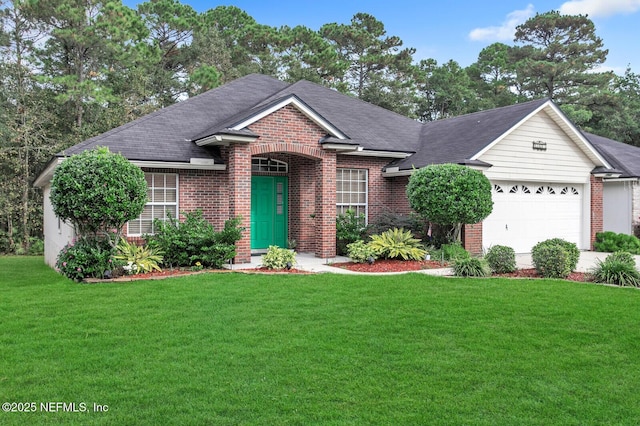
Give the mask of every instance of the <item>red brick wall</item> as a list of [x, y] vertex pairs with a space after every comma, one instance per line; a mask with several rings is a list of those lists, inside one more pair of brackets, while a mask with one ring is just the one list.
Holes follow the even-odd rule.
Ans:
[[462, 241], [463, 247], [473, 255], [482, 255], [482, 241], [483, 237], [482, 232], [482, 223], [478, 223], [476, 224], [469, 224], [463, 225], [462, 236]]
[[314, 252], [319, 257], [329, 258], [335, 256], [335, 218], [336, 214], [335, 201], [336, 153], [323, 150], [319, 142], [327, 133], [293, 106], [287, 106], [249, 126], [250, 130], [259, 135], [259, 139], [250, 145], [251, 156], [268, 157], [285, 161], [289, 164], [289, 239], [296, 239], [296, 250], [300, 252]]
[[591, 208], [590, 245], [590, 249], [594, 251], [594, 244], [596, 236], [596, 233], [603, 231], [603, 183], [602, 178], [597, 178], [592, 175], [590, 179], [591, 195]]

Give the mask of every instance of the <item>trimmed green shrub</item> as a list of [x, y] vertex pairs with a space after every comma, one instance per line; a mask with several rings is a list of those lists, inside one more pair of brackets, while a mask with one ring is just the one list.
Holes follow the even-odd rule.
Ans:
[[280, 269], [289, 268], [295, 265], [295, 257], [296, 253], [292, 250], [285, 248], [281, 248], [277, 246], [269, 246], [266, 254], [263, 256], [262, 261], [264, 266], [270, 269]]
[[198, 262], [205, 267], [220, 268], [236, 255], [235, 243], [240, 239], [243, 228], [239, 226], [242, 219], [238, 217], [226, 221], [223, 230], [216, 232], [213, 226], [204, 218], [201, 209], [183, 214], [185, 218], [183, 222], [172, 219], [165, 221], [156, 221], [154, 225], [156, 233], [145, 237], [149, 245], [160, 250], [164, 254], [162, 265], [169, 267], [191, 266]]
[[86, 278], [102, 278], [116, 268], [118, 264], [114, 256], [116, 251], [111, 245], [109, 240], [105, 238], [89, 237], [84, 237], [79, 239], [74, 243], [70, 243], [63, 248], [58, 255], [56, 263], [56, 269], [63, 275], [72, 280], [79, 282]]
[[363, 263], [368, 262], [371, 257], [374, 261], [377, 257], [377, 253], [375, 249], [369, 244], [361, 240], [355, 242], [348, 245], [347, 250], [348, 257], [355, 263]]
[[455, 164], [435, 164], [414, 171], [409, 180], [406, 191], [411, 208], [423, 217], [434, 223], [441, 224], [455, 223], [454, 240], [460, 242], [460, 234], [463, 224], [472, 224], [480, 222], [492, 212], [493, 204], [491, 196], [491, 185], [487, 177], [481, 172], [468, 167]]
[[514, 249], [510, 247], [501, 245], [497, 245], [490, 247], [485, 256], [485, 259], [491, 269], [494, 273], [510, 273], [516, 271], [516, 262]]
[[[125, 223], [138, 217], [142, 212], [147, 201], [147, 186], [144, 174], [140, 168], [134, 165], [121, 155], [109, 152], [107, 148], [101, 147], [74, 155], [62, 162], [56, 169], [52, 178], [50, 197], [54, 212], [61, 220], [71, 222], [80, 235], [100, 234], [105, 236], [114, 235], [116, 239], [110, 242], [114, 246], [119, 242], [121, 230]], [[115, 234], [109, 234], [112, 230], [116, 230]]]
[[485, 260], [481, 258], [468, 257], [466, 258], [459, 258], [454, 261], [453, 268], [455, 276], [468, 277], [485, 277], [490, 275], [490, 270], [489, 266]]
[[609, 231], [596, 233], [596, 238], [594, 245], [595, 250], [603, 252], [611, 252], [624, 251], [636, 255], [640, 254], [640, 239], [632, 235], [621, 233], [617, 233]]
[[369, 244], [372, 249], [374, 249], [378, 256], [385, 259], [424, 260], [426, 252], [422, 247], [419, 239], [414, 238], [411, 232], [403, 229], [394, 228], [378, 235], [372, 235]]
[[449, 261], [454, 261], [458, 259], [463, 259], [470, 258], [469, 252], [464, 249], [459, 242], [455, 242], [457, 243], [443, 244], [440, 249], [443, 256], [444, 260]]
[[117, 246], [117, 254], [115, 255], [115, 259], [120, 260], [124, 264], [123, 268], [130, 274], [145, 273], [150, 272], [154, 270], [161, 271], [161, 268], [157, 265], [162, 262], [162, 255], [160, 251], [152, 247], [146, 246], [140, 246], [134, 243], [130, 243], [126, 239], [122, 239]]
[[566, 278], [576, 268], [580, 254], [579, 250], [575, 244], [558, 238], [554, 238], [536, 244], [532, 249], [532, 260], [535, 267], [539, 274], [546, 278]]
[[370, 235], [379, 234], [395, 228], [400, 228], [411, 231], [416, 238], [424, 238], [426, 232], [425, 228], [426, 224], [425, 220], [420, 218], [414, 213], [408, 215], [391, 211], [384, 211], [376, 217], [374, 222], [370, 223], [367, 230]]
[[345, 213], [337, 216], [336, 221], [336, 244], [337, 254], [342, 255], [347, 254], [347, 245], [363, 239], [367, 230], [365, 214], [356, 215], [355, 211], [349, 208]]
[[590, 272], [595, 282], [624, 286], [640, 287], [640, 274], [636, 268], [635, 260], [631, 254], [626, 252], [616, 252], [606, 257], [605, 261], [599, 261], [597, 265]]

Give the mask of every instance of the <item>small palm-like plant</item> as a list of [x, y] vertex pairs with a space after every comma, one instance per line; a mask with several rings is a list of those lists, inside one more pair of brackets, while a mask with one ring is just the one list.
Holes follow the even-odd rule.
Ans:
[[484, 259], [478, 258], [468, 257], [470, 258], [459, 258], [454, 261], [453, 269], [456, 276], [469, 277], [485, 277], [490, 275], [490, 267]]
[[625, 286], [640, 287], [640, 273], [636, 268], [635, 260], [631, 254], [627, 252], [616, 252], [606, 257], [605, 261], [599, 261], [595, 268], [591, 269], [591, 274], [595, 282]]
[[159, 264], [163, 259], [162, 253], [160, 251], [148, 246], [139, 246], [134, 243], [130, 243], [125, 239], [121, 239], [117, 246], [118, 254], [114, 257], [118, 260], [126, 261], [125, 270], [132, 274], [150, 272], [154, 270], [161, 271]]
[[371, 236], [370, 247], [375, 250], [379, 257], [388, 259], [419, 260], [424, 260], [426, 252], [420, 243], [421, 240], [413, 237], [411, 231], [406, 231], [402, 228], [393, 228], [380, 234]]

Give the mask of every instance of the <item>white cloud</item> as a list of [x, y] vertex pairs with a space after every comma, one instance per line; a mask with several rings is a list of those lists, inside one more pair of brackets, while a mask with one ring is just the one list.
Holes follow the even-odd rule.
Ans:
[[500, 26], [496, 26], [481, 28], [476, 28], [469, 33], [469, 38], [474, 41], [512, 41], [515, 34], [516, 27], [521, 24], [534, 15], [534, 6], [530, 3], [526, 9], [514, 11], [508, 14], [505, 20]]
[[571, 0], [562, 4], [558, 11], [565, 15], [589, 15], [589, 17], [606, 17], [618, 14], [629, 14], [637, 12], [640, 8], [640, 0]]

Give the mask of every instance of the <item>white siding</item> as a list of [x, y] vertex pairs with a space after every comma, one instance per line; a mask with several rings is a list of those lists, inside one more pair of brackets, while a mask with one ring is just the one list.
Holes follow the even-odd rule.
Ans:
[[[566, 134], [544, 111], [541, 111], [513, 131], [477, 159], [493, 165], [485, 173], [490, 180], [513, 181], [579, 183], [588, 183], [591, 170], [596, 166], [576, 145]], [[546, 142], [546, 151], [537, 151], [533, 149], [533, 141], [539, 141]]]
[[45, 263], [52, 267], [55, 267], [56, 260], [59, 253], [65, 245], [72, 241], [74, 234], [74, 230], [70, 225], [58, 220], [54, 213], [50, 200], [50, 193], [51, 187], [48, 183], [43, 189], [44, 196], [43, 213], [44, 218], [43, 229], [45, 238], [44, 240], [45, 246], [44, 251]]

